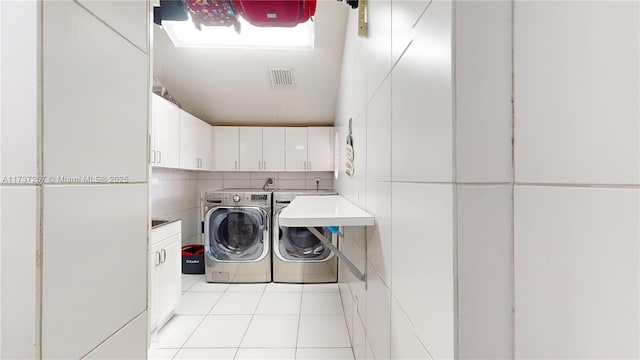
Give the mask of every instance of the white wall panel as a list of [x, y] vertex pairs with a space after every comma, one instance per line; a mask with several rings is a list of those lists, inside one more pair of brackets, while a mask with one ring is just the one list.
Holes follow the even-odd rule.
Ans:
[[452, 51], [451, 44], [452, 22], [452, 3], [448, 1], [433, 1], [416, 26], [416, 34], [414, 40], [395, 67], [392, 74], [392, 181], [431, 182], [452, 182], [453, 135], [452, 102]]
[[368, 270], [367, 283], [367, 295], [366, 330], [367, 338], [369, 339], [373, 353], [377, 359], [390, 359], [390, 323], [391, 319], [390, 290], [385, 284], [375, 270]]
[[392, 38], [392, 63], [395, 64], [413, 38], [415, 25], [418, 20], [432, 1], [430, 0], [392, 0], [392, 26], [391, 30]]
[[639, 249], [640, 235], [640, 191], [635, 189], [545, 187], [516, 186], [515, 194], [515, 358], [638, 358], [640, 354], [640, 311], [639, 307], [640, 279]]
[[44, 241], [42, 319], [42, 353], [44, 358], [80, 358], [146, 308], [146, 286], [147, 222], [148, 189], [146, 183], [137, 185], [44, 186], [43, 237]]
[[367, 3], [368, 36], [365, 43], [368, 59], [367, 63], [368, 67], [367, 86], [367, 100], [371, 98], [391, 71], [392, 64], [391, 43], [392, 32], [391, 31], [391, 16], [392, 0], [374, 0]]
[[391, 191], [392, 187], [391, 183], [367, 182], [366, 190], [367, 192], [367, 211], [375, 216], [375, 226], [367, 227], [367, 240], [368, 242], [367, 255], [371, 265], [378, 273], [387, 287], [391, 288], [392, 250], [392, 215], [391, 208], [392, 200]]
[[562, 2], [518, 1], [515, 5], [514, 33], [515, 107], [515, 159], [516, 181], [528, 183], [615, 184], [640, 184], [640, 75], [640, 3], [635, 1], [581, 2], [566, 1]]
[[391, 349], [390, 358], [396, 360], [419, 359], [433, 359], [427, 351], [416, 335], [410, 320], [407, 317], [396, 300], [392, 297], [391, 306]]
[[148, 53], [148, 45], [147, 41], [149, 25], [148, 17], [150, 12], [148, 1], [110, 0], [78, 0], [78, 2], [111, 27], [121, 35], [130, 41], [142, 50]]
[[98, 19], [74, 2], [52, 1], [44, 3], [43, 48], [43, 124], [44, 172], [50, 176], [80, 176], [117, 175], [128, 176], [130, 182], [146, 181], [147, 165], [147, 126], [149, 86], [148, 56], [107, 27]]
[[512, 189], [511, 185], [464, 186], [458, 185], [458, 322], [459, 340], [458, 345], [459, 357], [465, 359], [507, 359], [513, 357], [512, 341], [513, 337], [513, 256], [512, 229], [513, 212], [512, 201]]
[[87, 356], [85, 359], [96, 360], [102, 359], [105, 360], [114, 360], [119, 359], [123, 360], [134, 359], [145, 359], [147, 356], [147, 311], [137, 317], [124, 327], [114, 334]]
[[28, 178], [38, 174], [37, 163], [38, 157], [37, 134], [38, 108], [38, 48], [39, 30], [38, 2], [34, 1], [2, 1], [0, 5], [1, 9], [0, 34], [0, 51], [2, 58], [0, 65], [0, 85], [2, 90], [0, 94], [0, 178], [23, 176], [23, 179], [9, 181], [13, 183], [25, 183], [35, 184], [34, 180]]
[[512, 3], [505, 1], [461, 1], [456, 3], [455, 39], [456, 99], [456, 150], [457, 182], [507, 182], [512, 180]]
[[36, 252], [39, 225], [38, 188], [34, 186], [0, 186], [0, 262], [0, 294], [2, 295], [0, 303], [0, 359], [31, 359], [36, 357], [36, 290]]
[[392, 183], [392, 293], [407, 314], [414, 325], [419, 338], [434, 357], [441, 358], [451, 358], [454, 354], [454, 282], [453, 253], [453, 185], [414, 184]]
[[[392, 144], [391, 129], [392, 131], [391, 118], [392, 114], [391, 105], [391, 79], [387, 78], [378, 90], [371, 100], [367, 108], [366, 155], [366, 169], [367, 181], [391, 181], [391, 157]], [[362, 146], [359, 142], [355, 144], [358, 151], [362, 151]]]

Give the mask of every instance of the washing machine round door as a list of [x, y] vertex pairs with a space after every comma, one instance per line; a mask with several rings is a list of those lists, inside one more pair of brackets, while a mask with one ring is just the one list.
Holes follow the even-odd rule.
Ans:
[[267, 214], [263, 209], [251, 207], [220, 207], [210, 210], [205, 219], [205, 230], [207, 254], [215, 259], [223, 261], [255, 261], [263, 258], [266, 252], [264, 238], [267, 225]]

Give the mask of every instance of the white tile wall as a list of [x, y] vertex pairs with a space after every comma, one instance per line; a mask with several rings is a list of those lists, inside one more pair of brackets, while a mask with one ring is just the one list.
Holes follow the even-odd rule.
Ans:
[[79, 0], [79, 3], [117, 32], [122, 36], [126, 38], [142, 50], [148, 52], [148, 44], [147, 33], [149, 9], [147, 1], [136, 1], [132, 2], [124, 1], [95, 1]]
[[454, 354], [454, 323], [453, 210], [453, 185], [414, 184], [392, 183], [392, 293], [411, 320], [419, 337], [435, 358], [451, 358]]
[[456, 161], [458, 182], [508, 182], [512, 180], [512, 45], [512, 3], [507, 1], [461, 1], [456, 3], [455, 41], [456, 101]]
[[391, 183], [367, 182], [367, 211], [375, 216], [375, 226], [367, 227], [367, 239], [368, 243], [367, 254], [369, 260], [372, 268], [378, 273], [388, 288], [391, 288], [391, 275], [392, 263], [391, 252], [392, 228], [391, 230], [392, 214], [391, 208], [392, 200], [391, 191], [392, 187]]
[[453, 174], [452, 161], [453, 156], [452, 147], [453, 128], [452, 113], [452, 50], [451, 46], [452, 22], [452, 3], [448, 1], [434, 1], [415, 26], [415, 38], [395, 67], [392, 74], [392, 181], [433, 182], [451, 182]]
[[[344, 266], [340, 267], [340, 289], [343, 296], [343, 306], [356, 359], [425, 358], [427, 353], [418, 337], [418, 333], [442, 357], [453, 357], [454, 325], [453, 290], [454, 279], [453, 256], [453, 185], [399, 183], [399, 181], [422, 182], [453, 182], [453, 138], [451, 58], [452, 4], [446, 1], [430, 4], [426, 1], [376, 1], [369, 4], [370, 36], [357, 42], [349, 39], [355, 34], [347, 31], [335, 126], [343, 142], [348, 132], [348, 119], [352, 117], [355, 154], [355, 176], [348, 177], [342, 160], [340, 174], [334, 185], [343, 196], [365, 208], [376, 216], [376, 226], [369, 228], [366, 239], [368, 248], [367, 285], [353, 277]], [[417, 324], [418, 331], [411, 330], [410, 350], [392, 350], [391, 298], [400, 297], [411, 311], [407, 324]], [[356, 231], [347, 228], [340, 248], [359, 267], [365, 265], [364, 238]], [[422, 189], [439, 189], [444, 196], [426, 197]], [[348, 22], [355, 27], [357, 14], [352, 12]], [[419, 190], [402, 193], [399, 189], [415, 187]], [[360, 75], [366, 66], [368, 77], [364, 82]], [[363, 93], [367, 96], [366, 107], [361, 109]], [[342, 145], [341, 158], [345, 160], [346, 154]], [[423, 209], [425, 201], [432, 211]], [[362, 56], [367, 56], [367, 64], [362, 63]], [[400, 58], [407, 45], [410, 49]], [[391, 64], [399, 58], [392, 71]]]
[[31, 1], [2, 1], [0, 5], [1, 12], [0, 29], [1, 38], [0, 45], [0, 52], [12, 56], [3, 56], [0, 71], [0, 83], [3, 90], [0, 96], [1, 105], [0, 110], [0, 178], [7, 176], [32, 176], [37, 175], [37, 122], [38, 80], [37, 76], [38, 16], [38, 3]]
[[213, 176], [200, 175], [199, 172], [180, 170], [176, 169], [152, 168], [150, 187], [151, 207], [151, 217], [154, 219], [165, 219], [182, 218], [182, 244], [201, 243], [200, 234], [200, 192], [201, 188], [219, 188], [222, 184], [222, 180], [197, 179], [200, 177], [205, 177], [212, 178]]
[[390, 323], [391, 319], [390, 290], [375, 270], [371, 270], [373, 266], [369, 266], [368, 277], [368, 285], [366, 301], [367, 301], [366, 308], [366, 331], [367, 337], [370, 342], [372, 351], [375, 356], [371, 358], [386, 359], [390, 359]]
[[393, 0], [391, 12], [392, 16], [391, 22], [392, 26], [391, 30], [392, 38], [391, 47], [392, 45], [392, 62], [395, 64], [414, 37], [414, 28], [418, 20], [432, 1], [430, 0], [419, 0], [415, 1], [409, 0]]
[[97, 360], [102, 359], [107, 360], [133, 358], [142, 359], [147, 357], [147, 313], [145, 311], [109, 338], [84, 358], [86, 359]]
[[[637, 102], [640, 96], [640, 3], [634, 1], [600, 2], [532, 2], [515, 2], [514, 36], [515, 90], [515, 139], [516, 181], [527, 183], [609, 184], [640, 184], [640, 107]], [[583, 31], [571, 31], [567, 29], [583, 29]]]
[[392, 297], [391, 306], [390, 344], [391, 359], [430, 359], [432, 358], [418, 338], [411, 322], [396, 300]]
[[149, 90], [149, 60], [148, 56], [112, 30], [75, 2], [58, 1], [44, 3], [43, 40], [43, 79], [42, 85], [43, 99], [43, 159], [44, 173], [49, 176], [128, 176], [129, 182], [147, 182], [147, 174], [148, 102], [140, 99], [147, 99]]
[[[364, 44], [366, 51], [368, 72], [367, 81], [367, 98], [370, 99], [391, 71], [392, 60], [391, 47], [391, 10], [392, 4], [391, 0], [375, 0], [368, 3], [367, 8], [368, 30], [368, 40]], [[385, 98], [387, 102], [391, 98]]]
[[36, 265], [36, 246], [39, 236], [37, 230], [39, 226], [38, 208], [39, 200], [39, 189], [35, 186], [0, 186], [0, 219], [2, 223], [0, 230], [0, 281], [2, 297], [0, 304], [0, 358], [13, 359], [27, 359], [36, 357]]
[[513, 314], [513, 253], [512, 230], [513, 213], [511, 185], [457, 185], [458, 228], [458, 307], [459, 357], [465, 359], [504, 359], [513, 358], [512, 340]]
[[[42, 327], [42, 355], [48, 358], [79, 358], [97, 346], [96, 339], [105, 339], [146, 309], [147, 207], [148, 189], [146, 184], [130, 185], [46, 185], [43, 190], [44, 211], [43, 216], [43, 254]], [[104, 285], [87, 287], [92, 283]]]
[[[392, 113], [391, 108], [391, 79], [387, 78], [372, 98], [367, 110], [366, 155], [366, 173], [367, 181], [391, 181], [391, 160], [392, 148], [391, 143], [392, 139], [391, 134], [391, 117]], [[356, 141], [356, 150], [361, 151], [362, 146]]]
[[640, 316], [638, 287], [640, 283], [639, 243], [640, 235], [640, 189], [583, 188], [516, 186], [515, 195], [515, 358], [638, 358], [640, 346]]

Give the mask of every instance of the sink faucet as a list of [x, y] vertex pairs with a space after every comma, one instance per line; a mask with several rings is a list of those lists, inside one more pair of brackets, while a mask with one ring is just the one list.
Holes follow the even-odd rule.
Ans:
[[274, 185], [274, 178], [267, 178], [263, 186], [263, 190], [266, 191], [268, 190], [266, 189], [273, 189]]

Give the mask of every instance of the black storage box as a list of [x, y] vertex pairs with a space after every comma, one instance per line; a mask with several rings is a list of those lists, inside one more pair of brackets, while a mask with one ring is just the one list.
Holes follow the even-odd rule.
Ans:
[[204, 257], [204, 246], [199, 244], [191, 244], [182, 246], [182, 274], [205, 274]]

